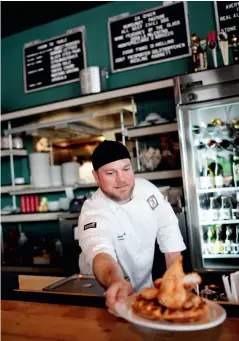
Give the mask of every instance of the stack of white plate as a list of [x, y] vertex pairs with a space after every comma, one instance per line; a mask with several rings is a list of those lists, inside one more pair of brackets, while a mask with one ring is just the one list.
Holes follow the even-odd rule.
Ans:
[[50, 166], [51, 176], [51, 180], [52, 186], [62, 186], [61, 168], [61, 166], [55, 165], [54, 165], [52, 166]]
[[73, 185], [79, 183], [79, 164], [76, 162], [68, 162], [62, 164], [62, 174], [63, 184], [66, 185]]
[[49, 157], [49, 153], [33, 153], [29, 155], [30, 165], [31, 178], [31, 182], [34, 187], [47, 187], [51, 186], [51, 177], [50, 172]]
[[95, 180], [92, 173], [93, 167], [92, 162], [88, 161], [85, 161], [82, 166], [79, 167], [79, 174], [80, 182], [83, 183], [95, 183]]

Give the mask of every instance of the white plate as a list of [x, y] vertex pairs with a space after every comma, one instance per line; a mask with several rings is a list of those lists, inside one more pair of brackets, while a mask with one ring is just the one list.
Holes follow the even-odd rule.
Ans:
[[1, 215], [8, 215], [12, 214], [12, 211], [6, 211], [2, 210], [1, 213]]
[[161, 118], [155, 121], [152, 122], [155, 124], [162, 124], [170, 122], [169, 121], [163, 118]]
[[140, 122], [137, 126], [149, 126], [153, 125], [149, 122], [144, 121]]
[[134, 324], [144, 327], [153, 328], [153, 329], [171, 331], [190, 331], [203, 330], [207, 329], [212, 328], [223, 323], [226, 318], [226, 311], [218, 304], [216, 302], [205, 299], [209, 308], [207, 316], [205, 316], [205, 319], [198, 322], [184, 323], [176, 323], [165, 321], [158, 321], [148, 320], [136, 315], [132, 311], [131, 307], [132, 303], [133, 297], [132, 295], [127, 304], [120, 303], [116, 303], [115, 308], [116, 313], [121, 317], [126, 320]]

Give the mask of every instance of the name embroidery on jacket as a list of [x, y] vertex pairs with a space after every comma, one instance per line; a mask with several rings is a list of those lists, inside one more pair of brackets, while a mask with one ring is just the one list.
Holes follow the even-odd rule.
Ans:
[[92, 228], [96, 228], [97, 224], [96, 222], [91, 222], [93, 223], [89, 223], [85, 225], [84, 226], [84, 230], [86, 230]]
[[158, 202], [155, 196], [156, 195], [151, 195], [147, 200], [147, 201], [149, 204], [152, 210], [153, 210], [158, 206]]
[[125, 240], [125, 237], [126, 233], [125, 233], [121, 235], [117, 235], [117, 239], [118, 241], [123, 240]]

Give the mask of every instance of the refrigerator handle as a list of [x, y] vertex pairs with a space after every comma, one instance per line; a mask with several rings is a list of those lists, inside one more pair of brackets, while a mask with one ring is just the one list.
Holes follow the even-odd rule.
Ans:
[[192, 261], [189, 241], [188, 234], [187, 222], [186, 218], [186, 214], [185, 212], [181, 212], [176, 214], [178, 219], [179, 225], [180, 230], [185, 244], [186, 246], [186, 250], [182, 251], [183, 259], [183, 266], [185, 273], [187, 273], [193, 271], [193, 265]]

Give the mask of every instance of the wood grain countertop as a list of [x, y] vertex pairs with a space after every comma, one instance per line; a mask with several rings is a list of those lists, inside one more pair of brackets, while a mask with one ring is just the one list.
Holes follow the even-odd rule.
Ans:
[[235, 318], [227, 318], [223, 325], [215, 328], [204, 331], [188, 332], [154, 332], [148, 329], [140, 329], [125, 321], [110, 314], [107, 309], [101, 308], [88, 307], [54, 304], [27, 302], [18, 301], [2, 300], [1, 308], [2, 320], [2, 341], [28, 341], [32, 340], [37, 341], [139, 341], [143, 340], [152, 341], [200, 341], [198, 340], [207, 341], [236, 341], [239, 337], [239, 320]]
[[41, 291], [42, 291], [43, 288], [59, 281], [65, 278], [65, 277], [42, 276], [25, 275], [19, 275], [18, 277], [19, 285], [19, 289], [22, 290]]

